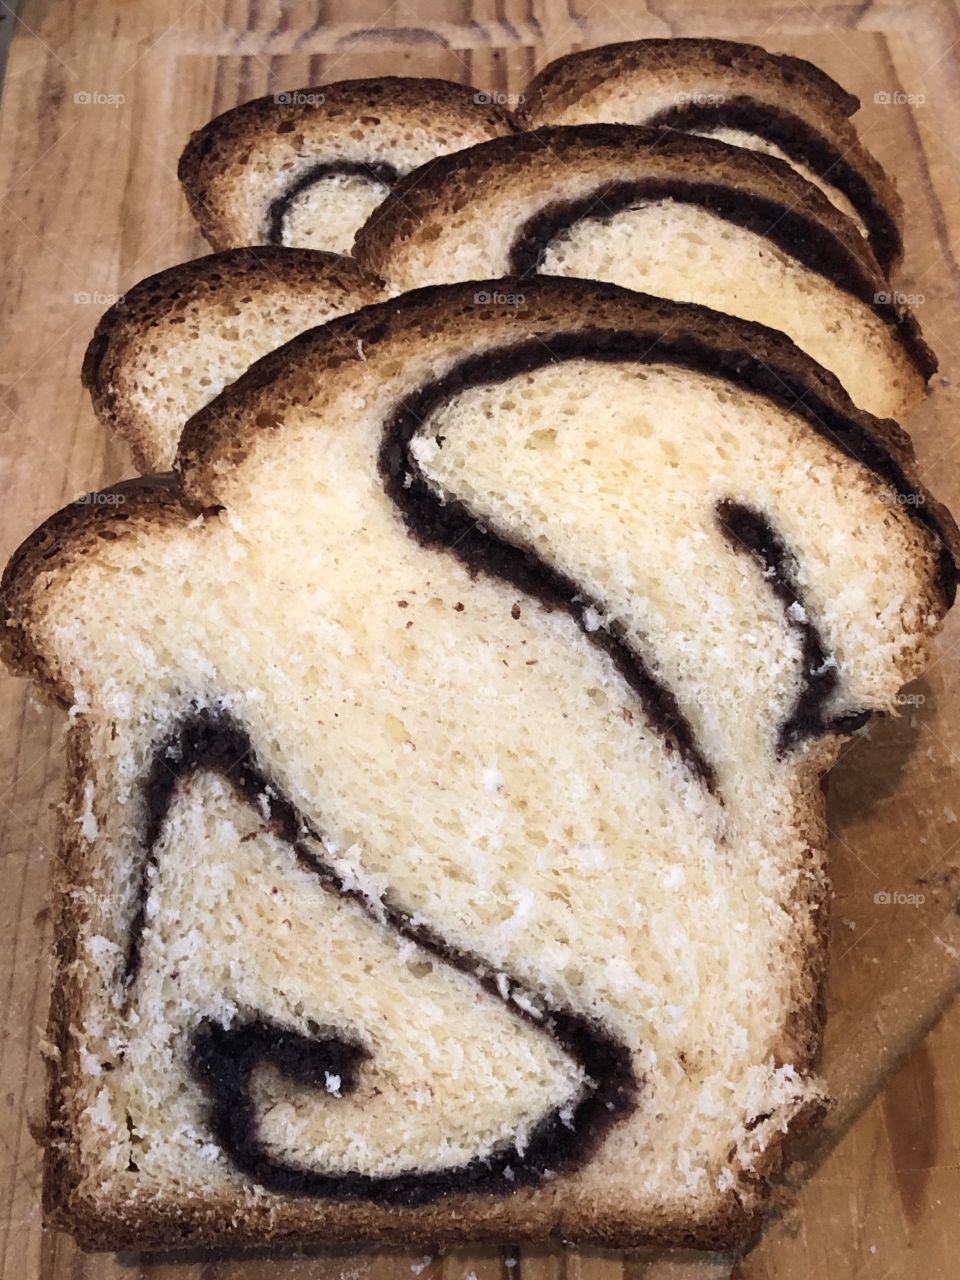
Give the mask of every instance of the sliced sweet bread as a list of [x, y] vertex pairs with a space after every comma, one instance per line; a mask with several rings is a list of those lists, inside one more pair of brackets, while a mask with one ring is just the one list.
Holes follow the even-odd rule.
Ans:
[[352, 259], [319, 251], [265, 246], [222, 251], [175, 266], [138, 283], [103, 315], [86, 351], [82, 375], [99, 420], [128, 443], [136, 463], [142, 471], [162, 471], [171, 467], [183, 424], [256, 360], [304, 330], [380, 299], [382, 291], [362, 274]]
[[213, 249], [270, 243], [348, 253], [356, 231], [381, 202], [398, 177], [440, 155], [514, 130], [512, 115], [496, 104], [491, 96], [464, 85], [436, 79], [387, 77], [380, 79], [357, 80], [277, 94], [250, 101], [219, 116], [193, 134], [179, 161], [179, 177], [192, 213]]
[[[329, 322], [261, 360], [186, 425], [173, 478], [137, 481], [55, 515], [13, 556], [2, 585], [6, 661], [70, 709], [70, 763], [60, 839], [46, 1190], [47, 1213], [92, 1247], [211, 1242], [537, 1238], [732, 1246], [758, 1227], [786, 1136], [814, 1122], [824, 1103], [813, 1071], [822, 1029], [827, 890], [822, 779], [845, 736], [919, 673], [954, 592], [959, 535], [948, 514], [920, 487], [908, 438], [854, 408], [837, 382], [776, 331], [592, 282], [546, 279], [428, 288]], [[502, 289], [515, 305], [476, 302]]]
[[493, 141], [443, 158], [398, 184], [373, 221], [359, 232], [354, 251], [361, 265], [399, 289], [504, 274], [544, 273], [606, 280], [643, 292], [693, 302], [780, 329], [837, 376], [856, 403], [876, 415], [903, 418], [920, 399], [936, 363], [912, 315], [892, 295], [865, 241], [830, 203], [783, 162], [711, 139], [635, 126], [597, 125], [543, 129]]
[[697, 37], [654, 39], [609, 45], [565, 55], [546, 66], [530, 83], [523, 96], [522, 115], [527, 127], [607, 122], [667, 126], [715, 138], [783, 159], [824, 193], [838, 209], [851, 217], [866, 236], [883, 271], [889, 274], [902, 258], [902, 202], [894, 185], [861, 142], [850, 119], [861, 102], [811, 62], [733, 41]]

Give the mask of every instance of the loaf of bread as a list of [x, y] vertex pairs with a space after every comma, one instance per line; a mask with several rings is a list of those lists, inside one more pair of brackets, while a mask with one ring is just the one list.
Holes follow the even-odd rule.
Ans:
[[340, 317], [264, 357], [188, 423], [170, 480], [143, 480], [90, 496], [53, 517], [14, 555], [2, 582], [5, 660], [69, 710], [69, 767], [59, 846], [46, 1176], [47, 1213], [92, 1248], [276, 1241], [525, 1239], [734, 1246], [758, 1227], [786, 1138], [814, 1122], [824, 1103], [816, 1078], [827, 918], [822, 779], [845, 738], [919, 673], [954, 593], [959, 535], [949, 516], [920, 486], [907, 436], [855, 408], [835, 380], [779, 333], [695, 307], [590, 282], [543, 278], [429, 288]]
[[521, 109], [526, 127], [607, 122], [667, 126], [715, 138], [783, 159], [818, 188], [868, 236], [875, 256], [888, 274], [902, 257], [902, 201], [880, 165], [863, 146], [850, 119], [861, 103], [818, 67], [800, 58], [772, 54], [757, 46], [708, 38], [670, 38], [615, 44], [568, 54], [547, 65], [526, 88]]
[[856, 404], [872, 413], [901, 420], [920, 399], [936, 363], [913, 318], [890, 291], [866, 243], [846, 217], [782, 161], [721, 142], [668, 130], [612, 125], [546, 128], [506, 137], [443, 157], [399, 183], [372, 221], [358, 233], [354, 252], [361, 265], [399, 289], [506, 274], [544, 273], [605, 280], [659, 296], [693, 302], [777, 328], [838, 377]]
[[82, 375], [100, 422], [128, 442], [137, 466], [144, 472], [167, 470], [172, 464], [183, 423], [259, 358], [304, 330], [379, 299], [382, 291], [362, 275], [352, 259], [319, 251], [263, 246], [222, 251], [167, 269], [135, 285], [103, 315], [87, 348]]
[[251, 101], [222, 114], [193, 134], [180, 160], [179, 177], [192, 213], [213, 249], [272, 244], [348, 253], [356, 230], [376, 208], [398, 177], [440, 155], [514, 130], [513, 117], [487, 94], [470, 87], [436, 79], [388, 77], [380, 79], [358, 80], [276, 94]]

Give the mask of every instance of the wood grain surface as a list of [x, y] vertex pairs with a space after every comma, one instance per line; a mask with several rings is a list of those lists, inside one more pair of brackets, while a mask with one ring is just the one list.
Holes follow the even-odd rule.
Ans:
[[[89, 489], [133, 474], [125, 450], [102, 435], [79, 384], [81, 354], [101, 311], [141, 277], [203, 251], [175, 182], [176, 160], [189, 132], [219, 111], [264, 92], [381, 73], [438, 75], [515, 95], [538, 67], [568, 49], [641, 36], [702, 33], [744, 38], [812, 58], [862, 97], [859, 131], [896, 176], [908, 206], [907, 266], [896, 288], [916, 297], [917, 313], [943, 364], [931, 397], [910, 425], [930, 484], [959, 510], [960, 271], [955, 254], [960, 228], [960, 23], [953, 5], [838, 0], [834, 4], [630, 3], [626, 0], [331, 0], [278, 4], [259, 0], [31, 0], [20, 7], [0, 113], [0, 186], [5, 234], [0, 355], [0, 558], [51, 511]], [[822, 1138], [802, 1155], [780, 1218], [746, 1257], [698, 1260], [553, 1248], [449, 1251], [435, 1256], [383, 1250], [227, 1255], [83, 1257], [68, 1238], [42, 1229], [39, 1211], [40, 1159], [30, 1131], [40, 1116], [43, 1074], [40, 1050], [47, 994], [47, 887], [62, 766], [62, 715], [36, 704], [22, 682], [0, 679], [0, 980], [3, 1018], [0, 1129], [0, 1280], [417, 1280], [773, 1280], [948, 1278], [960, 1275], [960, 1008], [938, 1019], [960, 984], [960, 617], [952, 618], [927, 677], [908, 691], [901, 715], [852, 740], [832, 779], [830, 806], [835, 897], [825, 1076], [838, 1101]], [[920, 906], [895, 901], [898, 894], [924, 897]]]

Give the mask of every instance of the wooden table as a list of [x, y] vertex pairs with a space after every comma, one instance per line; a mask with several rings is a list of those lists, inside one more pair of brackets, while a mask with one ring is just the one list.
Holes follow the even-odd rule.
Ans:
[[[960, 20], [948, 3], [860, 3], [755, 5], [597, 0], [320, 0], [279, 4], [261, 0], [165, 0], [139, 5], [119, 0], [29, 0], [21, 5], [0, 114], [0, 178], [6, 238], [0, 370], [1, 557], [48, 513], [83, 491], [132, 473], [127, 455], [98, 428], [77, 377], [83, 351], [99, 313], [136, 279], [203, 250], [175, 183], [175, 161], [190, 130], [232, 104], [269, 91], [380, 73], [435, 74], [515, 94], [535, 68], [569, 48], [640, 36], [695, 33], [741, 37], [814, 58], [864, 98], [858, 125], [873, 151], [897, 173], [909, 207], [908, 268], [899, 287], [921, 296], [919, 316], [944, 365], [930, 401], [910, 425], [936, 491], [960, 508], [955, 381], [960, 373], [958, 234], [960, 230]], [[831, 808], [835, 893], [830, 1022], [823, 1070], [839, 1104], [819, 1148], [806, 1153], [804, 1168], [816, 1169], [749, 1257], [696, 1263], [552, 1247], [456, 1251], [433, 1257], [395, 1251], [315, 1252], [308, 1256], [82, 1257], [67, 1238], [40, 1228], [39, 1155], [29, 1130], [40, 1106], [48, 934], [45, 893], [53, 849], [53, 815], [62, 769], [62, 716], [35, 704], [20, 681], [0, 681], [0, 943], [4, 1030], [0, 1127], [0, 1280], [133, 1280], [319, 1280], [554, 1280], [680, 1280], [847, 1277], [938, 1280], [960, 1275], [960, 1008], [954, 1008], [926, 1035], [960, 984], [960, 787], [960, 619], [954, 619], [907, 715], [851, 743], [835, 775]], [[923, 908], [886, 906], [873, 900], [881, 890], [915, 891], [922, 880]]]

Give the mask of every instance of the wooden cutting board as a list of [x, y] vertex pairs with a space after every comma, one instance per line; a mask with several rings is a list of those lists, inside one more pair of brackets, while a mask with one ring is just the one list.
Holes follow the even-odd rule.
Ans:
[[[4, 558], [45, 515], [86, 490], [132, 474], [127, 454], [100, 431], [78, 382], [82, 352], [100, 312], [139, 278], [203, 251], [175, 183], [176, 158], [191, 129], [246, 97], [353, 76], [397, 73], [441, 76], [516, 95], [534, 70], [567, 49], [642, 36], [701, 33], [745, 38], [815, 59], [864, 100], [857, 124], [868, 145], [897, 177], [909, 209], [907, 267], [897, 287], [909, 295], [943, 366], [929, 401], [911, 425], [930, 483], [960, 511], [960, 430], [955, 382], [960, 374], [960, 271], [951, 246], [960, 243], [960, 23], [951, 4], [855, 3], [761, 7], [743, 3], [642, 5], [621, 0], [328, 0], [280, 5], [259, 0], [175, 0], [139, 5], [106, 0], [29, 0], [20, 7], [0, 116], [0, 170], [5, 233], [0, 358], [0, 555]], [[960, 984], [960, 616], [953, 617], [926, 678], [908, 691], [901, 715], [850, 743], [833, 777], [830, 806], [835, 894], [829, 1022], [823, 1072], [839, 1103], [815, 1149], [805, 1153], [801, 1168], [813, 1174], [754, 1252], [734, 1265], [739, 1278], [953, 1277], [960, 1244], [960, 1009], [925, 1037]], [[448, 1251], [445, 1255], [369, 1250], [294, 1254], [82, 1257], [67, 1238], [40, 1229], [39, 1156], [28, 1130], [40, 1104], [43, 1071], [38, 1049], [46, 1004], [48, 928], [46, 890], [53, 852], [53, 814], [61, 779], [63, 717], [34, 704], [22, 682], [0, 681], [0, 947], [4, 1019], [0, 1131], [0, 1280], [148, 1278], [158, 1280], [433, 1280], [709, 1280], [732, 1275], [733, 1260], [666, 1259], [555, 1247]]]

